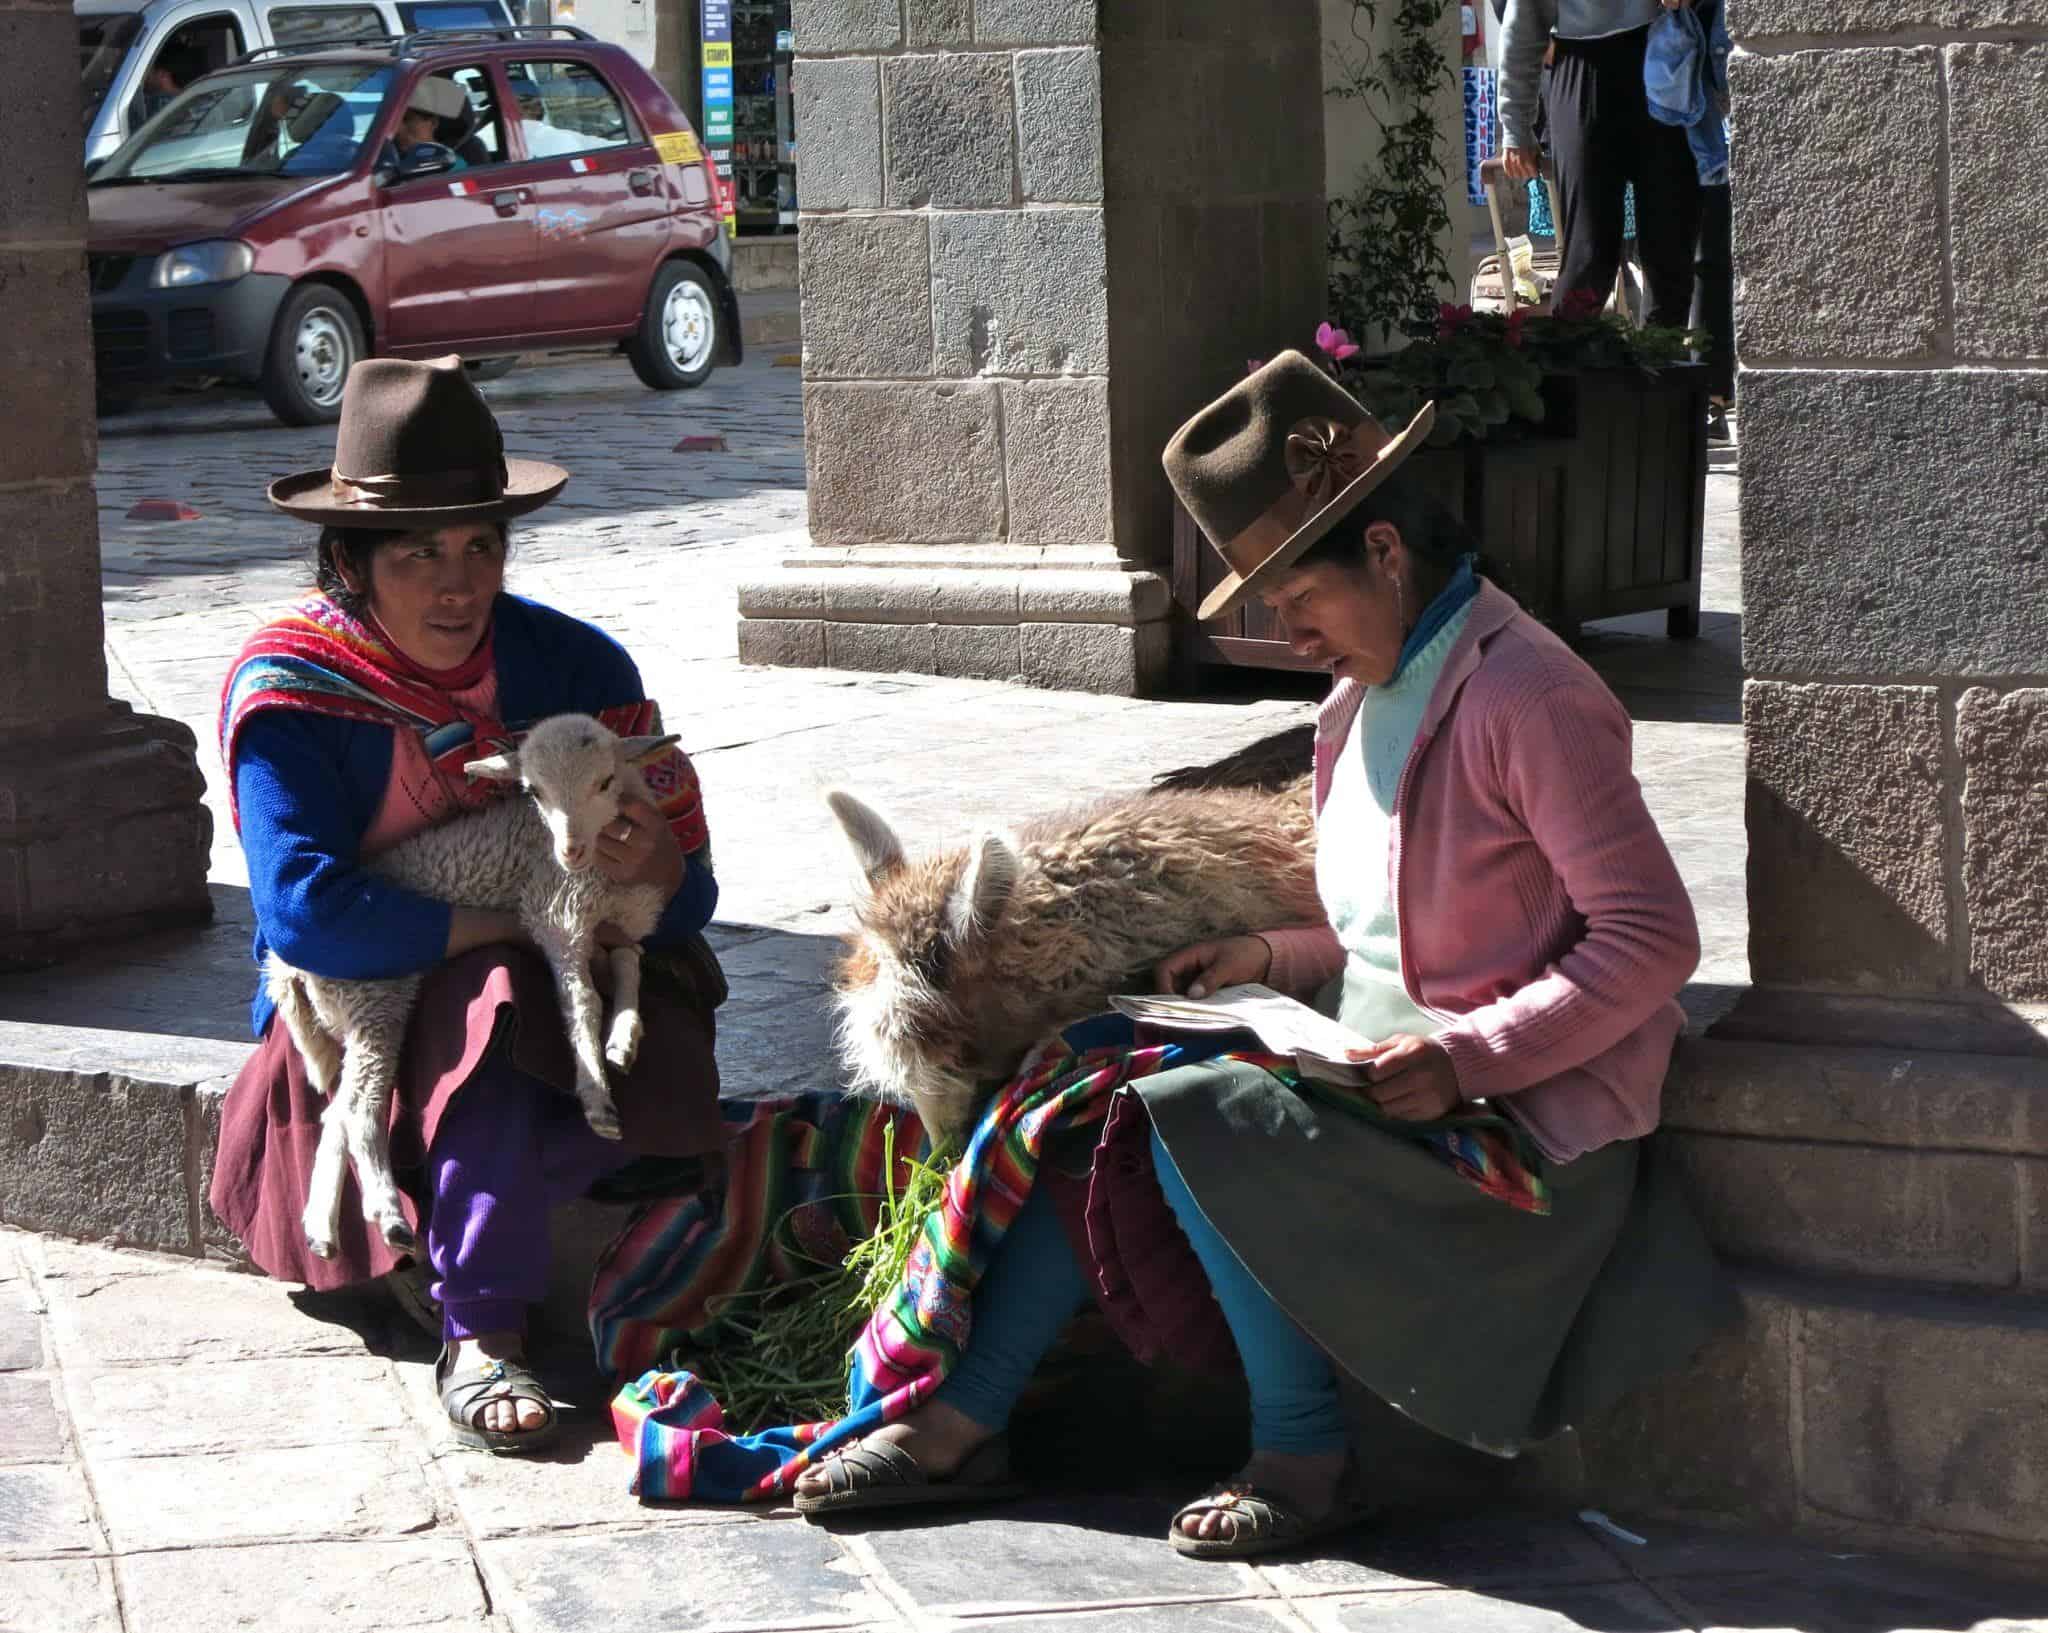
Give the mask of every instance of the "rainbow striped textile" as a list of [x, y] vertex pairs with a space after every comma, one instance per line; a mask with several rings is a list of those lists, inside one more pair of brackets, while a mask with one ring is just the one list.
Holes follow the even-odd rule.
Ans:
[[[375, 630], [322, 595], [314, 595], [260, 629], [242, 646], [223, 689], [217, 728], [223, 766], [228, 770], [231, 817], [240, 832], [233, 770], [235, 741], [244, 722], [266, 708], [294, 708], [418, 733], [428, 757], [459, 804], [473, 809], [512, 791], [512, 785], [467, 777], [462, 768], [471, 760], [515, 746], [523, 729], [461, 709], [446, 693], [414, 675]], [[675, 749], [642, 769], [643, 778], [686, 855], [699, 853], [709, 841], [697, 776], [686, 755]], [[618, 735], [659, 734], [661, 713], [652, 700], [601, 709], [595, 717]]]
[[[849, 1355], [849, 1411], [839, 1420], [731, 1434], [712, 1392], [671, 1353], [667, 1370], [651, 1361], [670, 1346], [684, 1354], [715, 1328], [707, 1305], [720, 1294], [790, 1278], [788, 1226], [810, 1260], [833, 1230], [873, 1228], [883, 1126], [901, 1113], [822, 1097], [734, 1107], [727, 1114], [748, 1116], [729, 1149], [730, 1200], [694, 1199], [651, 1207], [607, 1250], [593, 1290], [591, 1312], [598, 1357], [619, 1378], [645, 1367], [611, 1402], [616, 1433], [635, 1464], [633, 1490], [644, 1500], [762, 1501], [786, 1495], [799, 1474], [834, 1449], [912, 1411], [940, 1387], [970, 1340], [973, 1291], [1033, 1186], [1046, 1142], [1058, 1132], [1100, 1124], [1114, 1091], [1138, 1079], [1206, 1059], [1249, 1062], [1298, 1088], [1293, 1063], [1271, 1055], [1222, 1051], [1216, 1038], [1147, 1042], [1124, 1016], [1103, 1016], [1079, 1024], [1037, 1048], [987, 1110], [909, 1258], [898, 1292], [875, 1313]], [[1410, 1131], [1490, 1195], [1531, 1212], [1549, 1209], [1540, 1160], [1498, 1115], [1481, 1115]], [[916, 1124], [898, 1133], [902, 1149]]]

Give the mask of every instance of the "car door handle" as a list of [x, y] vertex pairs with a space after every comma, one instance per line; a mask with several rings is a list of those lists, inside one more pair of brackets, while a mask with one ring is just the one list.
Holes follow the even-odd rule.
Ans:
[[494, 193], [491, 200], [494, 208], [499, 215], [508, 217], [516, 214], [519, 209], [527, 200], [527, 195], [524, 190], [507, 190]]
[[652, 194], [656, 187], [656, 172], [648, 168], [640, 168], [630, 172], [628, 178], [631, 189], [636, 195], [646, 196]]

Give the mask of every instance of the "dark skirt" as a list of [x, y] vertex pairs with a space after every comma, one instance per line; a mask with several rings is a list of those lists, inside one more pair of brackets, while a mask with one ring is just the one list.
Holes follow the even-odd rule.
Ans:
[[1462, 1444], [1502, 1456], [1585, 1419], [1652, 1375], [1683, 1364], [1736, 1312], [1734, 1295], [1672, 1175], [1648, 1142], [1624, 1140], [1545, 1171], [1553, 1193], [1549, 1214], [1523, 1212], [1485, 1194], [1424, 1146], [1287, 1087], [1262, 1069], [1244, 1063], [1210, 1062], [1166, 1072], [1132, 1084], [1198, 1203], [1267, 1292], [1342, 1369], [1406, 1416]]
[[[209, 1201], [216, 1215], [266, 1274], [325, 1291], [383, 1275], [403, 1262], [365, 1223], [353, 1171], [346, 1177], [337, 1256], [323, 1261], [307, 1251], [302, 1220], [324, 1102], [312, 1087], [285, 1027], [275, 1019], [224, 1098]], [[424, 1231], [425, 1157], [449, 1105], [486, 1063], [503, 1050], [513, 1066], [573, 1097], [574, 1068], [551, 974], [539, 955], [496, 945], [475, 950], [441, 966], [424, 984], [408, 1030], [390, 1124], [391, 1150], [410, 1224]], [[713, 1012], [726, 993], [715, 957], [699, 938], [687, 951], [649, 953], [643, 983], [644, 1037], [633, 1072], [611, 1082], [624, 1133], [621, 1155], [693, 1156], [722, 1149]]]

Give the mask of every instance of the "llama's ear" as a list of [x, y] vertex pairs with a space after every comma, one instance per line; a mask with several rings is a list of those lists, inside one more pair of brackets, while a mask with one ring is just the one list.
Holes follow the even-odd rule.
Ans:
[[1018, 878], [1019, 863], [1016, 851], [1005, 837], [991, 832], [982, 836], [970, 855], [958, 881], [947, 898], [944, 911], [948, 937], [957, 945], [963, 945], [998, 919], [1007, 903]]
[[517, 750], [486, 757], [466, 763], [464, 769], [467, 776], [502, 782], [518, 781], [520, 774]]
[[616, 751], [622, 763], [638, 767], [650, 764], [680, 742], [679, 735], [659, 736], [631, 736], [618, 738]]
[[870, 885], [876, 884], [902, 867], [905, 859], [901, 843], [884, 818], [844, 790], [832, 790], [826, 794], [826, 803], [839, 823], [853, 851], [857, 863]]

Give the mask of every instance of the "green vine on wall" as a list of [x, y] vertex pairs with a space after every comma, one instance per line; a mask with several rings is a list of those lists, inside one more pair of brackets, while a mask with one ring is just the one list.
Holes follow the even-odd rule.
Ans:
[[[1450, 223], [1447, 170], [1435, 102], [1454, 70], [1439, 42], [1448, 0], [1353, 0], [1352, 32], [1360, 51], [1337, 50], [1341, 76], [1327, 91], [1331, 97], [1360, 102], [1380, 133], [1380, 154], [1364, 167], [1351, 195], [1329, 201], [1330, 309], [1342, 326], [1372, 344], [1397, 335], [1420, 336], [1434, 333], [1444, 290], [1452, 281], [1443, 245]], [[1375, 46], [1383, 9], [1391, 14], [1394, 37], [1389, 45]]]

